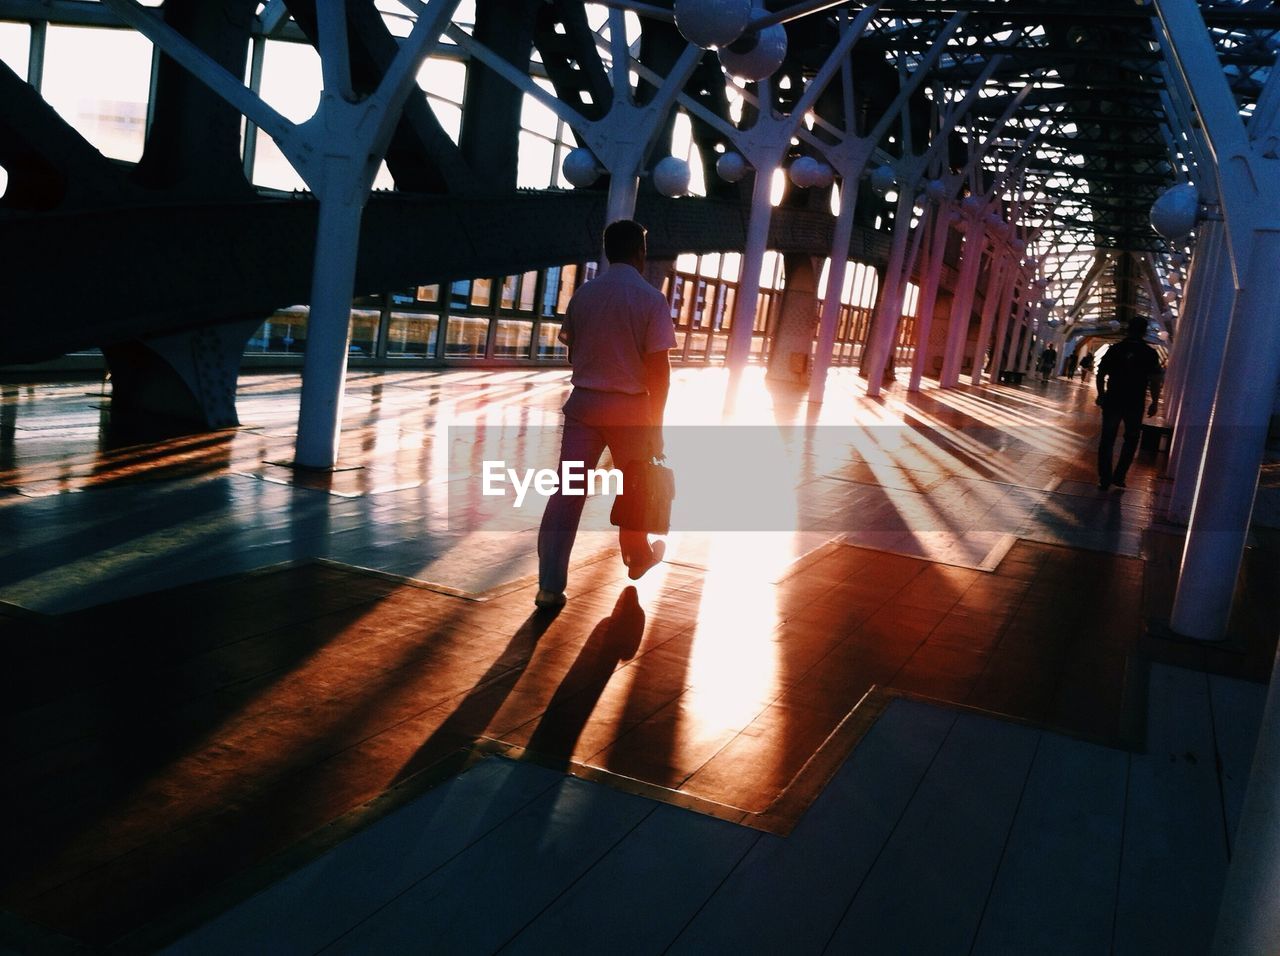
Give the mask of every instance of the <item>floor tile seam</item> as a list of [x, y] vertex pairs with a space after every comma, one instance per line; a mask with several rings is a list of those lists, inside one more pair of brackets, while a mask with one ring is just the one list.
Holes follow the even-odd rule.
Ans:
[[[989, 671], [992, 663], [1005, 640], [1011, 627], [1034, 589], [1036, 583], [1044, 572], [1044, 562], [1036, 570], [1035, 576], [1027, 582], [1017, 603], [998, 630], [995, 641], [988, 652], [981, 671], [974, 680], [963, 702], [967, 704], [971, 700]], [[1055, 668], [1055, 673], [1060, 672], [1060, 668]], [[1058, 686], [1055, 682], [1055, 694]]]
[[[518, 806], [513, 808], [501, 819], [496, 821], [481, 833], [473, 836], [467, 843], [403, 886], [380, 904], [350, 925], [347, 929], [316, 951], [316, 956], [329, 951], [343, 939], [351, 935], [408, 894], [485, 841], [510, 821], [526, 811], [562, 783], [562, 780], [551, 780]], [[386, 816], [382, 815], [368, 822], [370, 826]]]
[[[276, 667], [232, 680], [222, 682], [216, 687], [194, 694], [188, 693], [183, 696], [180, 708], [172, 713], [179, 714], [194, 706], [201, 706], [212, 699], [234, 692], [239, 688], [265, 681], [275, 684], [273, 679], [297, 670], [296, 664]], [[25, 716], [31, 718], [42, 710], [60, 710], [68, 699], [78, 697], [87, 691], [115, 683], [110, 678], [100, 682], [72, 688], [59, 697], [46, 699], [31, 707], [6, 714], [7, 720]], [[89, 732], [59, 740], [55, 746], [59, 749], [94, 739], [102, 735], [103, 728], [97, 727]], [[244, 643], [239, 641], [228, 645], [222, 645], [196, 656], [200, 657]], [[265, 638], [276, 631], [288, 629], [287, 625], [246, 639]], [[29, 760], [38, 758], [41, 754], [30, 754], [12, 766], [20, 766]], [[340, 697], [330, 697], [331, 700], [345, 700], [357, 696], [353, 694]], [[407, 662], [383, 673], [391, 673], [411, 664]], [[189, 663], [198, 658], [184, 658], [182, 663]], [[182, 668], [170, 667], [165, 670], [171, 672]], [[377, 635], [369, 635], [367, 640], [375, 640]]]
[[1229, 866], [1232, 858], [1232, 834], [1227, 815], [1223, 758], [1219, 743], [1218, 721], [1214, 703], [1214, 697], [1211, 676], [1206, 670], [1203, 676], [1211, 736], [1214, 746], [1215, 776], [1223, 839], [1224, 855]]
[[1124, 882], [1126, 851], [1130, 838], [1130, 799], [1134, 769], [1134, 758], [1138, 755], [1127, 750], [1125, 758], [1124, 792], [1120, 816], [1120, 836], [1117, 854], [1117, 860], [1112, 911], [1111, 932], [1111, 952], [1115, 954], [1120, 920], [1120, 903]]
[[[670, 706], [688, 693], [693, 687], [688, 681], [682, 681], [678, 693], [645, 713], [622, 733], [616, 737], [608, 744], [584, 758], [584, 762], [595, 760], [602, 754], [625, 736], [640, 727], [650, 718]], [[554, 708], [549, 707], [519, 724], [498, 732], [504, 737], [533, 725], [535, 730], [549, 713], [569, 708], [584, 694], [588, 693], [592, 688], [588, 685], [574, 691]], [[635, 663], [639, 667], [641, 654], [616, 666], [610, 674], [609, 682], [621, 671]], [[672, 635], [654, 647], [649, 648], [645, 653], [658, 650], [682, 636], [686, 631]], [[490, 732], [486, 729], [479, 732], [482, 736]], [[550, 754], [544, 756], [553, 757], [557, 755]]]
[[[427, 714], [455, 700], [461, 705], [472, 695], [486, 690], [511, 676], [514, 671], [523, 672], [528, 665], [527, 661], [522, 664], [515, 664], [494, 675], [485, 674], [485, 679], [467, 690], [438, 700], [431, 704], [417, 709], [357, 739], [350, 739], [342, 746], [314, 756], [309, 766], [315, 766], [350, 752]], [[188, 703], [200, 704], [224, 691], [257, 681], [268, 680], [273, 676], [292, 669], [283, 668], [225, 685], [214, 691], [188, 699]], [[367, 687], [340, 695], [328, 695], [328, 703], [358, 702], [369, 694]], [[57, 749], [73, 748], [77, 745], [101, 737], [101, 733], [91, 732], [57, 742]], [[214, 739], [226, 739], [226, 732], [245, 720], [242, 716], [220, 724], [209, 734], [222, 734]], [[379, 673], [383, 675], [393, 675], [408, 668], [420, 668], [422, 661], [404, 661], [400, 666]], [[47, 755], [47, 751], [26, 756], [13, 767], [18, 767]], [[183, 713], [184, 707], [176, 713]]]
[[729, 886], [735, 875], [748, 865], [748, 861], [761, 842], [774, 835], [766, 832], [758, 832], [755, 838], [747, 842], [733, 865], [727, 868], [724, 874], [715, 886], [710, 889], [705, 898], [689, 916], [661, 952], [661, 956], [665, 956], [670, 953], [673, 947], [679, 945], [681, 939], [691, 929], [714, 899]]
[[967, 952], [972, 956], [981, 936], [981, 930], [1003, 866], [1029, 784], [1034, 766], [1046, 733], [1042, 730], [1036, 730], [1035, 746], [1027, 763], [1022, 783], [1014, 806], [995, 866], [992, 871], [990, 882], [972, 932], [971, 942]]
[[[665, 789], [682, 794], [687, 793], [684, 789], [692, 779], [730, 746], [735, 741], [739, 739], [752, 724], [772, 706], [774, 701], [770, 700], [761, 707], [746, 723], [731, 731], [727, 739], [699, 764], [677, 781], [669, 785], [656, 784]], [[620, 742], [638, 732], [651, 718], [676, 705], [694, 689], [692, 685], [684, 684], [679, 694], [664, 702], [607, 744], [585, 759], [585, 763], [600, 760], [603, 755], [614, 748]], [[721, 801], [699, 798], [711, 803], [751, 815], [758, 815], [758, 812], [731, 806]]]
[[545, 914], [554, 908], [559, 901], [569, 894], [603, 863], [608, 856], [636, 833], [644, 823], [654, 816], [661, 805], [655, 803], [609, 845], [600, 850], [597, 857], [593, 860], [567, 884], [560, 889], [556, 896], [549, 900], [533, 914], [518, 928], [492, 950], [495, 955], [509, 949], [516, 940]]
[[[674, 789], [681, 791], [700, 773], [746, 734], [747, 729], [751, 727], [771, 709], [779, 704], [785, 694], [785, 690], [779, 688], [779, 691], [761, 704], [760, 708], [744, 723], [732, 732], [731, 736], [698, 766], [686, 775]], [[754, 816], [759, 816], [763, 811], [751, 811], [735, 807]], [[770, 807], [776, 801], [770, 800]], [[786, 787], [778, 794], [785, 793]]]
[[[64, 888], [85, 879], [132, 856], [144, 853], [185, 833], [198, 833], [210, 820], [217, 819], [223, 811], [220, 807], [211, 807], [206, 811], [185, 820], [180, 826], [160, 832], [149, 830], [122, 853], [98, 862], [53, 886], [47, 887], [26, 902], [32, 902], [46, 898]], [[288, 776], [295, 776], [299, 773], [316, 768], [348, 754], [380, 736], [394, 730], [411, 720], [442, 706], [438, 703], [417, 713], [338, 749], [315, 755], [304, 767], [295, 768]], [[416, 776], [430, 772], [433, 764], [403, 780], [394, 783], [389, 787], [384, 785], [338, 814], [337, 820], [357, 810]], [[309, 834], [304, 834], [295, 839], [296, 843], [329, 826], [334, 821], [325, 821]], [[286, 777], [278, 775], [272, 779], [275, 786], [282, 785]], [[465, 699], [469, 692], [459, 695]]]
[[884, 835], [880, 846], [864, 870], [852, 892], [841, 914], [834, 922], [830, 933], [821, 951], [824, 956], [830, 952], [831, 946], [850, 913], [867, 881], [876, 868], [899, 829], [906, 815], [936, 762], [954, 732], [960, 716], [959, 712], [951, 712], [951, 720], [946, 732], [941, 737], [932, 755], [905, 800], [893, 824]]

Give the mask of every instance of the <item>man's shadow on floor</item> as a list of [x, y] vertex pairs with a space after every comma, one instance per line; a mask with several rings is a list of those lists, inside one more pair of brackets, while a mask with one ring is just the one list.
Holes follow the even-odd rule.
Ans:
[[633, 658], [639, 648], [647, 619], [635, 587], [629, 585], [621, 593], [611, 614], [597, 623], [546, 708], [526, 746], [526, 750], [540, 762], [558, 769], [568, 769], [579, 739], [618, 665]]
[[[631, 658], [638, 648], [645, 628], [645, 616], [635, 588], [629, 585], [619, 596], [612, 613], [597, 623], [555, 692], [526, 748], [548, 758], [554, 766], [567, 766], [575, 743], [618, 663]], [[532, 613], [515, 632], [500, 655], [474, 684], [466, 696], [403, 765], [390, 785], [395, 785], [457, 753], [483, 736], [521, 678], [541, 638], [556, 618], [556, 613], [539, 610]]]

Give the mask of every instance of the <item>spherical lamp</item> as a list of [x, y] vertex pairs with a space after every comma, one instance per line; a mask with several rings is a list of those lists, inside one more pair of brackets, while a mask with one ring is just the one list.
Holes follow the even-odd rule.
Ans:
[[729, 46], [741, 36], [751, 18], [753, 10], [751, 0], [674, 0], [674, 13], [676, 26], [685, 39], [703, 48], [723, 48]]
[[799, 188], [808, 188], [817, 184], [817, 178], [820, 174], [818, 161], [811, 156], [801, 156], [792, 163], [789, 169], [789, 176], [792, 182]]
[[1153, 203], [1150, 212], [1150, 222], [1155, 231], [1168, 240], [1176, 240], [1186, 236], [1194, 227], [1199, 213], [1199, 198], [1195, 187], [1189, 183], [1183, 183], [1166, 189]]
[[813, 175], [814, 179], [813, 186], [824, 189], [829, 187], [834, 183], [835, 175], [835, 171], [831, 165], [820, 160], [815, 159], [815, 163]]
[[947, 191], [945, 183], [941, 180], [937, 179], [932, 179], [926, 185], [926, 194], [929, 199], [935, 202], [943, 200], [946, 196]]
[[598, 180], [602, 172], [594, 156], [588, 148], [580, 147], [572, 150], [566, 155], [561, 167], [565, 177], [574, 187], [588, 187]]
[[685, 161], [673, 156], [668, 156], [657, 163], [653, 171], [653, 182], [655, 187], [662, 195], [673, 198], [685, 195], [688, 191], [691, 175], [689, 164]]
[[727, 182], [738, 182], [745, 176], [748, 170], [748, 163], [742, 155], [736, 152], [726, 152], [717, 159], [715, 168], [718, 175]]
[[757, 31], [748, 31], [733, 43], [719, 50], [719, 58], [722, 65], [729, 74], [745, 81], [754, 82], [762, 80], [773, 74], [781, 65], [786, 55], [787, 47], [787, 35], [785, 29], [780, 23]]
[[892, 166], [888, 165], [877, 166], [870, 174], [869, 179], [871, 187], [876, 193], [883, 195], [893, 188], [896, 180], [896, 173]]

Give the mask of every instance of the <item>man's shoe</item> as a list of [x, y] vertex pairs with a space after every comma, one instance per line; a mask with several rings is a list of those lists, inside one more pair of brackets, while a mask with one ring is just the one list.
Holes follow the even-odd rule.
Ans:
[[534, 602], [537, 607], [541, 609], [557, 609], [563, 607], [566, 602], [566, 595], [562, 592], [557, 592], [546, 590], [539, 590], [536, 595]]
[[628, 574], [630, 579], [635, 580], [639, 579], [649, 570], [661, 562], [665, 552], [665, 542], [657, 541], [650, 546], [649, 554], [642, 558], [628, 564]]
[[1127, 486], [1125, 480], [1121, 478], [1114, 478], [1113, 481], [1114, 486], [1121, 489], [1125, 489]]

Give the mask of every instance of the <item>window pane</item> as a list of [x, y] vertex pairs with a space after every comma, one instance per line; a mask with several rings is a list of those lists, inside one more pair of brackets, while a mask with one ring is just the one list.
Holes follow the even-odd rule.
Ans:
[[473, 307], [480, 308], [486, 308], [490, 306], [491, 302], [492, 279], [484, 278], [473, 279], [470, 303]]
[[462, 112], [459, 107], [449, 102], [433, 97], [428, 97], [428, 101], [432, 111], [436, 116], [441, 126], [456, 145], [459, 141]]
[[553, 112], [534, 97], [526, 93], [523, 98], [520, 124], [524, 129], [539, 133], [551, 139], [555, 139], [558, 123], [558, 118]]
[[561, 271], [561, 267], [551, 267], [546, 270], [542, 298], [541, 315], [550, 316], [555, 314]]
[[577, 272], [577, 266], [572, 264], [564, 266], [561, 273], [559, 297], [557, 305], [557, 313], [562, 315], [566, 313], [569, 301], [574, 291]]
[[519, 135], [519, 143], [517, 187], [544, 189], [553, 184], [555, 173], [555, 151], [551, 141], [542, 137], [522, 130]]
[[425, 314], [393, 312], [389, 316], [387, 351], [387, 357], [434, 357], [439, 325], [439, 316], [434, 314]]
[[534, 308], [537, 279], [537, 271], [531, 271], [524, 274], [521, 279], [518, 307], [520, 311], [531, 312]]
[[532, 337], [532, 322], [525, 320], [498, 319], [495, 328], [493, 357], [498, 358], [528, 358]]
[[151, 73], [152, 45], [145, 37], [132, 31], [75, 27], [50, 26], [47, 32], [42, 96], [72, 126], [107, 157], [136, 162], [142, 156]]
[[380, 316], [380, 312], [372, 310], [352, 310], [351, 317], [351, 331], [349, 347], [350, 356], [373, 357], [376, 353], [376, 339]]
[[310, 44], [267, 40], [264, 56], [260, 94], [263, 100], [286, 118], [296, 123], [304, 122], [315, 113], [319, 105], [323, 85], [320, 56]]
[[567, 360], [568, 354], [567, 347], [559, 341], [557, 337], [562, 325], [557, 322], [542, 322], [539, 327], [539, 338], [536, 358], [550, 360]]
[[442, 58], [432, 58], [424, 62], [417, 75], [418, 85], [433, 97], [445, 100], [457, 105], [463, 104], [466, 79], [466, 65], [459, 61]]
[[415, 297], [416, 301], [434, 303], [439, 300], [439, 284], [425, 286], [417, 286]]
[[484, 357], [490, 319], [464, 316], [450, 316], [447, 323], [446, 356], [452, 358], [480, 358]]
[[451, 304], [453, 308], [466, 308], [470, 300], [471, 280], [457, 280], [452, 283], [451, 290]]
[[309, 308], [303, 304], [279, 310], [266, 320], [246, 345], [246, 353], [262, 353], [281, 354], [302, 353], [304, 349]]
[[501, 290], [501, 308], [505, 310], [510, 310], [514, 308], [516, 296], [516, 288], [520, 277], [514, 276], [507, 276], [503, 278]]
[[26, 24], [10, 23], [0, 23], [0, 59], [21, 78], [29, 80], [27, 72], [30, 43], [30, 29]]
[[741, 254], [736, 252], [724, 253], [721, 272], [721, 277], [730, 282], [737, 282], [740, 274]]

